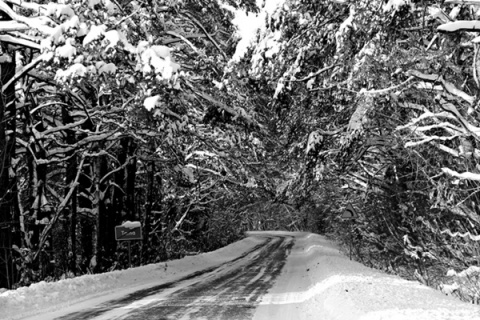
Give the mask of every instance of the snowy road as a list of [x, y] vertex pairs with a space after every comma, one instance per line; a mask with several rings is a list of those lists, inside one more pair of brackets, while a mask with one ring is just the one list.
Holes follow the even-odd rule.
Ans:
[[293, 236], [265, 236], [263, 243], [255, 247], [250, 251], [231, 261], [216, 267], [192, 274], [179, 281], [169, 283], [133, 293], [124, 298], [112, 301], [99, 306], [57, 318], [61, 320], [92, 319], [128, 319], [132, 320], [187, 319], [248, 319], [252, 318], [260, 297], [266, 294], [281, 271], [294, 242]]
[[247, 238], [216, 251], [186, 258], [157, 264], [97, 275], [91, 275], [50, 283], [41, 283], [25, 288], [0, 294], [0, 318], [37, 320], [116, 319], [144, 320], [153, 319], [253, 319], [257, 320], [272, 319], [278, 320], [305, 319], [339, 320], [424, 319], [480, 320], [480, 310], [477, 306], [466, 304], [425, 286], [371, 269], [348, 259], [332, 242], [316, 234], [296, 232], [251, 232]]

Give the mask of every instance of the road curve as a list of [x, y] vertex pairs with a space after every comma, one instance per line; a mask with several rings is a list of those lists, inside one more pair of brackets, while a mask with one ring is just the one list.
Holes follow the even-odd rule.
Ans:
[[259, 302], [272, 286], [279, 275], [294, 244], [295, 237], [288, 235], [264, 234], [260, 236], [265, 240], [261, 244], [237, 258], [222, 265], [191, 274], [177, 281], [160, 285], [133, 293], [124, 298], [111, 301], [96, 307], [56, 318], [60, 320], [93, 319], [125, 319], [134, 320], [207, 319], [251, 319]]
[[[151, 270], [152, 283], [137, 290], [133, 286], [124, 292], [109, 293], [93, 306], [93, 300], [87, 300], [65, 311], [60, 310], [53, 316], [46, 314], [41, 318], [35, 317], [30, 320], [85, 320], [89, 319], [102, 320], [122, 319], [137, 320], [204, 319], [303, 320], [321, 319], [326, 320], [378, 320], [383, 319], [414, 320], [480, 320], [480, 307], [466, 304], [416, 282], [408, 281], [367, 267], [346, 257], [333, 243], [324, 237], [312, 233], [271, 231], [273, 232], [249, 232], [246, 239], [211, 253], [171, 262], [180, 271], [177, 278], [156, 278], [162, 275], [150, 267], [142, 270]], [[197, 267], [189, 269], [190, 262]]]

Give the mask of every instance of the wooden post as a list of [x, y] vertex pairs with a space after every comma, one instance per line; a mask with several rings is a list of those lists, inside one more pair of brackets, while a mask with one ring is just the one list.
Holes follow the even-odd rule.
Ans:
[[132, 268], [131, 259], [131, 241], [128, 241], [128, 254], [129, 264], [129, 268]]

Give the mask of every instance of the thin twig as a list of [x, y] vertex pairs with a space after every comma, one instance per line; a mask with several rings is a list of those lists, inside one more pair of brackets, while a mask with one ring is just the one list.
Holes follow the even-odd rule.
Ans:
[[327, 71], [335, 67], [336, 66], [338, 66], [338, 64], [335, 64], [331, 65], [319, 70], [316, 72], [306, 77], [301, 79], [288, 80], [286, 81], [295, 82], [303, 82], [315, 77], [321, 74], [322, 73]]
[[30, 63], [26, 65], [11, 78], [2, 88], [2, 92], [4, 92], [13, 84], [18, 80], [23, 77], [26, 73], [35, 67], [40, 63], [42, 62], [45, 57], [45, 54], [42, 54], [35, 59]]
[[121, 24], [121, 23], [130, 18], [139, 12], [137, 11], [132, 12], [130, 15], [124, 17], [115, 24], [115, 26], [117, 26]]
[[415, 78], [414, 76], [410, 76], [408, 79], [403, 82], [399, 84], [388, 88], [376, 90], [362, 91], [359, 92], [366, 95], [375, 95], [384, 94], [404, 86], [414, 79]]
[[340, 85], [346, 84], [347, 82], [348, 81], [343, 81], [329, 86], [327, 87], [321, 87], [315, 88], [310, 90], [310, 92], [319, 91], [329, 90], [339, 86]]
[[213, 38], [206, 30], [202, 24], [196, 19], [188, 13], [187, 12], [183, 12], [182, 15], [186, 16], [188, 18], [192, 21], [200, 28], [219, 51], [225, 59], [226, 60], [228, 60], [227, 56], [225, 53], [218, 44]]
[[58, 207], [54, 216], [50, 222], [45, 228], [41, 234], [39, 243], [38, 248], [34, 255], [33, 260], [36, 260], [39, 254], [42, 250], [45, 243], [47, 239], [47, 236], [50, 231], [63, 211], [71, 197], [75, 191], [79, 183], [78, 182], [84, 163], [86, 157], [82, 156], [80, 163], [77, 169], [75, 180], [71, 183], [69, 191], [63, 200]]
[[197, 53], [199, 52], [197, 48], [185, 37], [179, 34], [172, 31], [166, 31], [166, 34], [168, 34], [181, 39], [182, 40], [187, 44], [193, 49], [195, 53]]
[[477, 86], [477, 88], [480, 88], [480, 85], [477, 73], [477, 69], [478, 49], [478, 45], [476, 42], [474, 45], [474, 50], [473, 67], [473, 74], [474, 80]]

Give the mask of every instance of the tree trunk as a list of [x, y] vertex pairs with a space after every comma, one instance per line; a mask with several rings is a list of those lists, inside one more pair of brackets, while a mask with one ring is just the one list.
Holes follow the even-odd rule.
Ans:
[[[82, 273], [89, 271], [91, 260], [94, 254], [94, 247], [96, 242], [95, 233], [95, 227], [97, 216], [93, 215], [91, 210], [95, 207], [92, 201], [92, 184], [94, 171], [92, 167], [96, 160], [92, 158], [86, 158], [84, 166], [78, 182], [76, 202], [77, 202], [77, 210], [76, 214], [79, 214], [79, 230], [74, 230], [78, 234], [80, 246], [77, 249], [75, 245], [76, 252], [73, 256], [76, 266], [75, 268], [80, 267]], [[81, 125], [83, 130], [93, 131], [95, 125], [90, 120]], [[78, 135], [78, 141], [83, 139], [87, 136], [86, 132]], [[73, 237], [73, 228], [71, 231], [71, 237]], [[76, 224], [77, 218], [74, 219]]]
[[[12, 159], [15, 154], [16, 111], [14, 85], [12, 85], [4, 92], [2, 92], [0, 99], [0, 287], [4, 287], [11, 288], [15, 280], [15, 268], [13, 268], [12, 249], [12, 244], [19, 244], [13, 239], [18, 236], [16, 230], [16, 226], [20, 221], [15, 212], [16, 183], [15, 176], [12, 165]], [[15, 75], [15, 52], [10, 53], [7, 48], [3, 48], [5, 53], [1, 56], [2, 60], [0, 64], [0, 78], [2, 84], [7, 82]]]
[[126, 170], [127, 175], [125, 192], [126, 192], [126, 203], [127, 214], [126, 219], [132, 221], [138, 219], [136, 215], [135, 204], [135, 190], [136, 168], [136, 157], [134, 157], [136, 150], [136, 145], [132, 138], [128, 138], [128, 156], [130, 159], [127, 165]]
[[[125, 169], [116, 171], [114, 176], [115, 184], [112, 191], [112, 205], [111, 205], [113, 217], [115, 221], [115, 225], [119, 225], [126, 216], [125, 203], [125, 184], [126, 186], [125, 177]], [[118, 150], [117, 157], [118, 162], [116, 165], [120, 167], [125, 165], [127, 154], [128, 140], [129, 139], [125, 138], [120, 141], [120, 149]]]
[[[76, 248], [77, 207], [77, 188], [75, 188], [70, 201], [69, 211], [70, 215], [63, 214], [68, 224], [68, 219], [70, 219], [69, 229], [70, 247], [69, 258], [68, 259], [69, 268], [75, 276], [76, 272], [76, 257], [77, 255]], [[65, 155], [70, 158], [67, 160], [66, 171], [66, 184], [69, 185], [74, 181], [76, 175], [77, 165], [77, 157], [74, 150]], [[62, 111], [63, 124], [68, 124], [74, 122], [67, 107], [63, 106]], [[66, 130], [66, 140], [67, 144], [72, 145], [76, 143], [75, 130]], [[65, 195], [69, 192], [66, 189]], [[70, 102], [67, 99], [66, 103]]]
[[95, 185], [95, 196], [94, 205], [96, 209], [97, 216], [96, 233], [96, 243], [94, 251], [96, 258], [96, 262], [97, 264], [95, 270], [97, 272], [105, 271], [105, 269], [109, 267], [110, 263], [109, 261], [112, 257], [112, 253], [111, 246], [114, 227], [110, 218], [109, 209], [108, 211], [104, 200], [106, 191], [105, 182], [101, 182], [101, 180], [107, 173], [107, 162], [105, 156], [98, 156], [95, 161], [94, 183]]
[[150, 162], [147, 168], [147, 190], [145, 208], [145, 213], [143, 221], [143, 231], [142, 254], [142, 264], [148, 263], [148, 250], [150, 246], [149, 236], [150, 230], [150, 226], [152, 223], [152, 213], [153, 203], [155, 200], [155, 184], [154, 186], [155, 169], [156, 169], [154, 161], [150, 161]]

